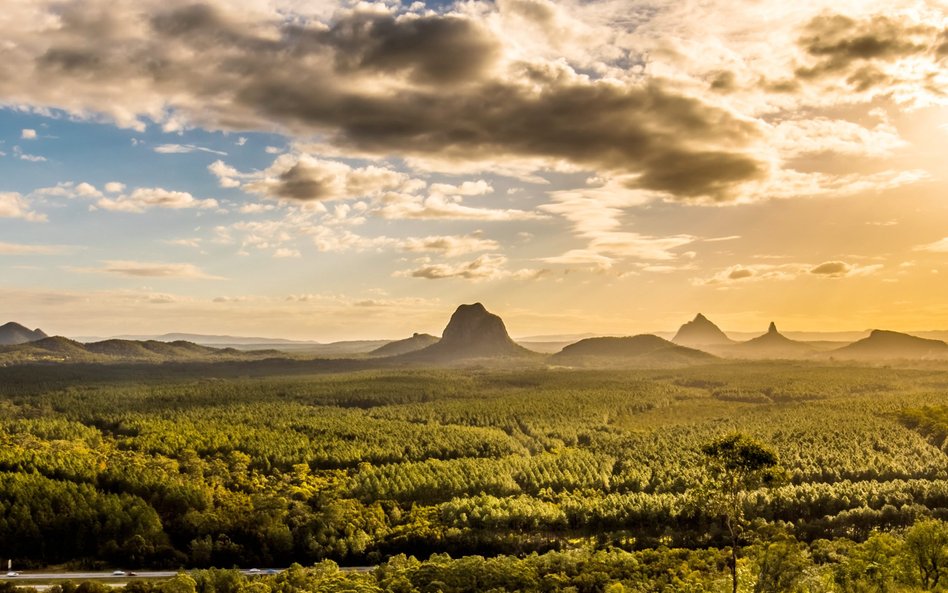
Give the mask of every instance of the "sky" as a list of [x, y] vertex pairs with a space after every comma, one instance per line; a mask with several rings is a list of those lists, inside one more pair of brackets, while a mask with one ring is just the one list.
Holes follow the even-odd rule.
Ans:
[[727, 330], [764, 332], [771, 319], [785, 330], [948, 330], [948, 4], [939, 0], [753, 0], [513, 0], [412, 3], [311, 0], [3, 0], [0, 48], [0, 317], [56, 334], [79, 337], [184, 332], [329, 340], [405, 337], [414, 332], [440, 333], [457, 304], [479, 302], [503, 317], [512, 336], [589, 333], [622, 335], [673, 329], [701, 312]]

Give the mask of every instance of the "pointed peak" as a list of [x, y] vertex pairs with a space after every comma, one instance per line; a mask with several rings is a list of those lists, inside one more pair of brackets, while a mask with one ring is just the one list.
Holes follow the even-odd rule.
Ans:
[[770, 322], [768, 330], [769, 335], [770, 334], [775, 334], [779, 333], [776, 326], [774, 322]]
[[705, 322], [709, 321], [702, 313], [698, 313], [695, 317], [693, 321], [696, 322]]

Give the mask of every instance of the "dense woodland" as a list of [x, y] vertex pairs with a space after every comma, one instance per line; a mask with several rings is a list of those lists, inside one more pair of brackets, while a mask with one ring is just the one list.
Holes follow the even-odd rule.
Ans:
[[[249, 587], [258, 593], [306, 590], [497, 591], [704, 591], [725, 580], [727, 537], [720, 519], [700, 499], [707, 475], [701, 447], [722, 434], [739, 431], [774, 449], [780, 460], [782, 480], [748, 494], [741, 572], [760, 576], [769, 565], [796, 566], [793, 579], [758, 591], [887, 591], [892, 587], [943, 588], [948, 580], [933, 583], [911, 559], [912, 533], [943, 529], [948, 516], [948, 371], [782, 363], [716, 364], [673, 370], [383, 370], [337, 373], [241, 376], [231, 365], [0, 367], [0, 555], [22, 568], [66, 564], [77, 567], [203, 567], [321, 565], [249, 582], [235, 573], [211, 571], [173, 580], [182, 592], [225, 593]], [[373, 574], [340, 573], [331, 561], [344, 565], [381, 565]]]

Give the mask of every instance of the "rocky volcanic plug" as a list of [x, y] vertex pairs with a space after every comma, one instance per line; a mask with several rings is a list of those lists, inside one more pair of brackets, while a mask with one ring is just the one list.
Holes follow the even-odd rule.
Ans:
[[700, 313], [693, 320], [682, 325], [672, 340], [676, 344], [693, 347], [713, 345], [729, 345], [735, 343], [722, 330]]
[[0, 345], [16, 345], [37, 341], [49, 337], [41, 329], [31, 330], [21, 324], [13, 322], [10, 322], [0, 326]]
[[532, 354], [530, 351], [518, 345], [509, 337], [505, 325], [500, 317], [487, 311], [481, 303], [459, 306], [450, 319], [439, 342], [419, 351], [405, 355], [414, 359], [437, 360], [446, 361], [458, 359], [476, 358], [518, 357]]

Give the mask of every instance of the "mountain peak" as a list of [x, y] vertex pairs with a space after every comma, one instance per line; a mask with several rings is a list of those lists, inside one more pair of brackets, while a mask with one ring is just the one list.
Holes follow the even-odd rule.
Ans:
[[694, 347], [713, 345], [721, 345], [732, 344], [733, 342], [725, 333], [706, 317], [702, 314], [698, 313], [693, 320], [682, 325], [672, 340], [676, 344]]
[[503, 321], [500, 317], [490, 312], [480, 303], [461, 305], [455, 310], [443, 332], [441, 340], [417, 352], [419, 357], [445, 359], [484, 358], [520, 356], [530, 352], [515, 343], [509, 336]]
[[772, 321], [769, 325], [767, 334], [779, 334], [779, 333], [775, 324], [776, 323]]
[[49, 337], [41, 329], [32, 330], [18, 323], [12, 321], [0, 326], [0, 345], [16, 345], [30, 342], [34, 342]]

